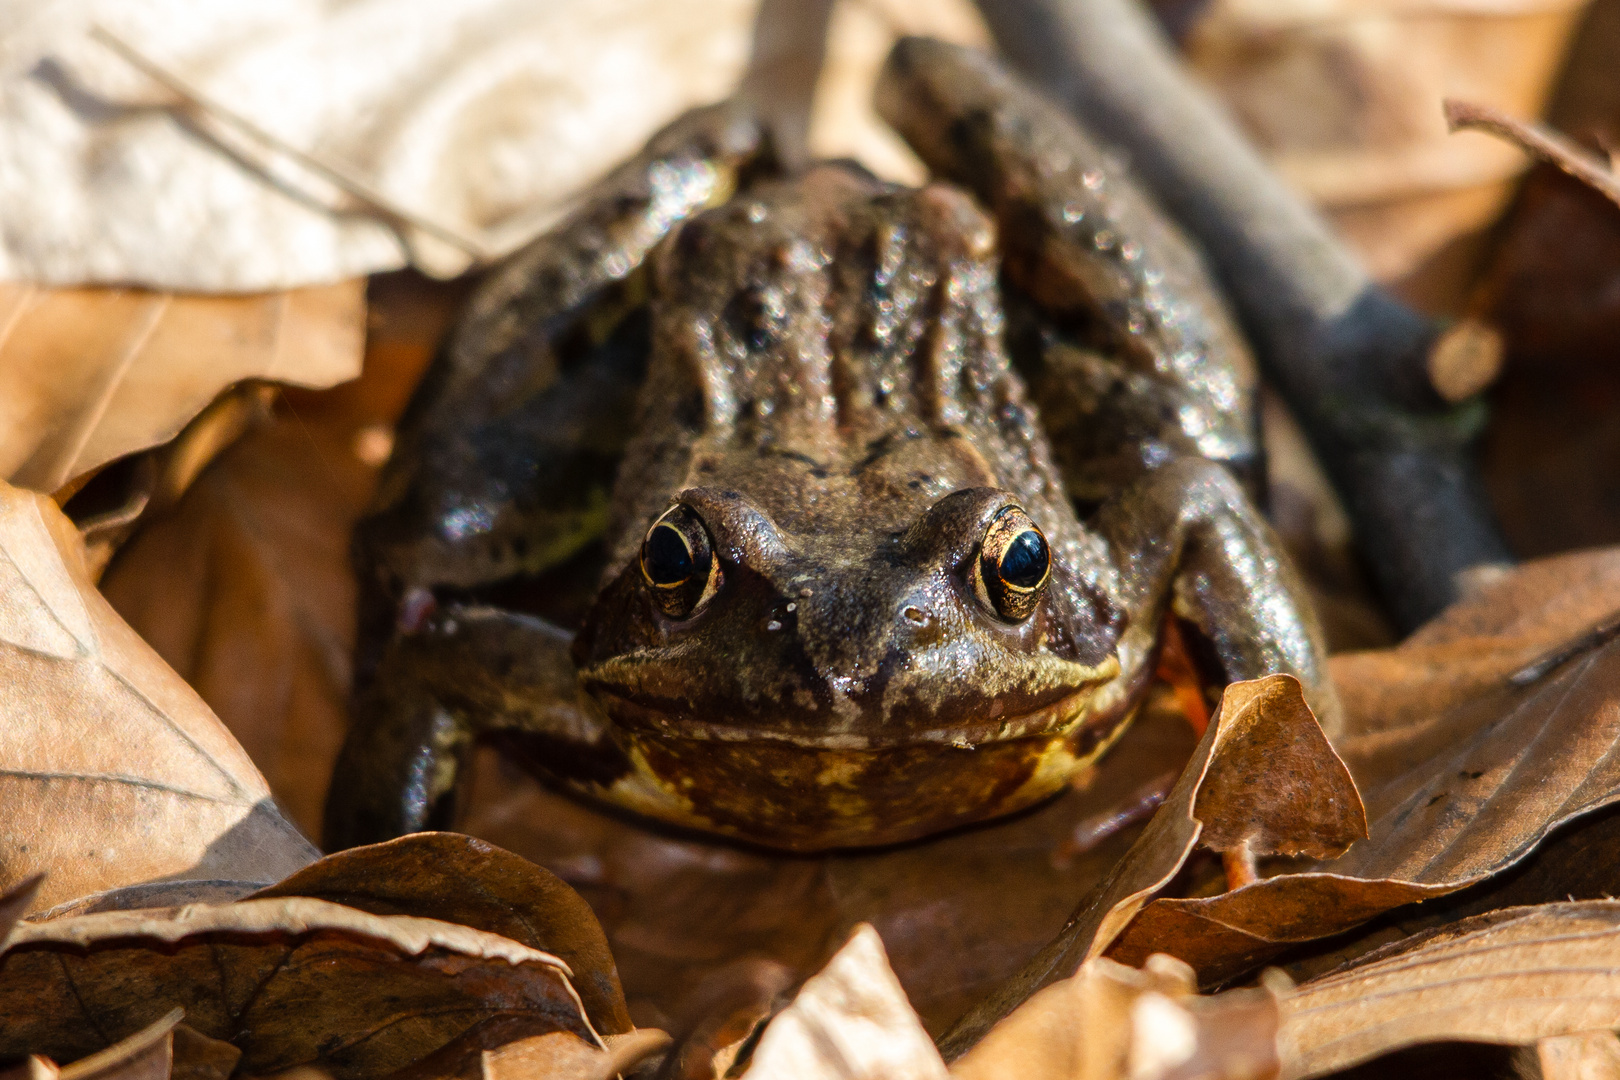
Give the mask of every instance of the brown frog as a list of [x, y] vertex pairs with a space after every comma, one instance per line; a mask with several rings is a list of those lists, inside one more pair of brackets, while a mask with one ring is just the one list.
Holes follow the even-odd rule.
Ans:
[[448, 824], [460, 766], [475, 738], [490, 737], [566, 788], [663, 821], [795, 851], [891, 843], [1015, 811], [1058, 792], [1120, 735], [1149, 684], [1168, 611], [1189, 627], [1217, 681], [1292, 672], [1329, 723], [1335, 710], [1308, 601], [1242, 486], [1254, 480], [1253, 363], [1190, 245], [1073, 123], [979, 53], [911, 38], [898, 44], [880, 81], [879, 107], [940, 179], [918, 190], [880, 182], [853, 164], [827, 163], [784, 176], [748, 106], [735, 102], [693, 111], [664, 131], [561, 224], [496, 270], [474, 296], [404, 417], [375, 505], [355, 538], [363, 592], [355, 717], [326, 808], [329, 848]]

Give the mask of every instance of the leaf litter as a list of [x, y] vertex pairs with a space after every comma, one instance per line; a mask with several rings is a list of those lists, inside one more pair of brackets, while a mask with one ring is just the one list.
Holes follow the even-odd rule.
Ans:
[[[861, 921], [875, 925], [925, 1030], [940, 1034], [1058, 934], [1078, 898], [1095, 889], [1143, 830], [1138, 818], [1070, 859], [1075, 836], [1133, 799], [1191, 752], [1191, 737], [1171, 701], [1155, 702], [1089, 786], [1017, 820], [889, 852], [786, 858], [641, 827], [549, 791], [484, 749], [476, 757], [464, 828], [553, 870], [587, 899], [601, 922], [636, 1022], [668, 1029], [711, 1056], [778, 1008], [780, 990], [810, 976]], [[1586, 783], [1573, 773], [1559, 783], [1564, 797], [1494, 816], [1494, 850], [1460, 869], [1429, 852], [1430, 878], [1420, 876], [1418, 837], [1394, 824], [1400, 813], [1450, 822], [1449, 848], [1475, 843], [1488, 823], [1469, 826], [1462, 799], [1488, 799], [1476, 789], [1460, 789], [1432, 807], [1424, 754], [1456, 756], [1454, 773], [1495, 753], [1505, 763], [1537, 724], [1552, 718], [1549, 736], [1601, 739], [1606, 671], [1589, 652], [1530, 687], [1504, 688], [1506, 677], [1620, 609], [1620, 558], [1600, 552], [1529, 564], [1491, 582], [1398, 648], [1334, 658], [1352, 732], [1339, 748], [1365, 799], [1369, 839], [1308, 874], [1310, 855], [1325, 857], [1357, 828], [1342, 787], [1336, 813], [1319, 802], [1312, 839], [1268, 833], [1265, 824], [1286, 800], [1223, 807], [1209, 841], [1232, 851], [1249, 842], [1267, 878], [1221, 895], [1153, 899], [1154, 886], [1198, 892], [1194, 879], [1219, 882], [1219, 868], [1154, 841], [1146, 848], [1167, 870], [1138, 884], [1143, 908], [1106, 949], [1112, 959], [1140, 966], [1156, 951], [1179, 955], [1207, 981], [1244, 971], [1425, 895], [1456, 889], [1458, 876], [1489, 874], [1524, 856], [1560, 821], [1588, 813], [1610, 798], [1602, 772]], [[325, 457], [333, 472], [289, 468], [279, 489], [261, 488], [235, 505], [206, 498], [206, 478], [169, 519], [144, 531], [108, 572], [107, 591], [184, 666], [190, 642], [207, 657], [213, 624], [247, 656], [265, 632], [345, 642], [352, 631], [347, 604], [302, 600], [307, 592], [348, 593], [345, 534], [364, 503], [373, 468], [356, 451], [367, 433], [386, 429], [425, 354], [438, 308], [421, 303], [424, 287], [399, 278], [399, 317], [413, 327], [389, 336], [389, 295], [375, 292], [381, 320], [366, 373], [357, 385], [300, 399], [224, 456], [211, 474], [226, 482]], [[161, 568], [163, 551], [249, 511], [288, 523], [258, 537], [264, 577], [304, 610], [227, 602]], [[190, 673], [243, 724], [244, 739], [301, 741], [279, 730], [295, 711], [267, 692], [308, 659], [272, 650], [279, 659], [235, 683], [190, 660]], [[317, 820], [327, 769], [306, 746], [300, 766], [283, 768], [276, 789], [307, 823]], [[340, 719], [348, 673], [335, 667], [303, 700]], [[1249, 797], [1268, 787], [1239, 771], [1225, 790]], [[1320, 790], [1320, 759], [1308, 753], [1300, 789]], [[1509, 794], [1536, 778], [1509, 770], [1499, 777]], [[1073, 977], [1088, 946], [1051, 974]], [[1495, 738], [1459, 738], [1494, 718]], [[294, 582], [324, 580], [332, 589], [299, 590]], [[1549, 692], [1571, 678], [1590, 691]], [[266, 757], [273, 775], [280, 754], [272, 741]]]
[[[466, 827], [500, 839], [578, 885], [604, 923], [579, 970], [603, 974], [617, 957], [631, 995], [617, 1012], [683, 1031], [681, 1065], [725, 1059], [858, 924], [870, 918], [895, 961], [894, 991], [923, 1031], [939, 1032], [1057, 930], [1076, 898], [1091, 890], [1060, 942], [1045, 988], [1015, 1007], [953, 1070], [984, 1066], [981, 1075], [1075, 1075], [1077, 1061], [1100, 1076], [1271, 1075], [1319, 1075], [1325, 1068], [1301, 1016], [1339, 1027], [1363, 1058], [1437, 1038], [1493, 1038], [1536, 1047], [1545, 1071], [1609, 1060], [1614, 1041], [1601, 983], [1572, 990], [1582, 1004], [1561, 1017], [1532, 1009], [1499, 1024], [1489, 1009], [1519, 1002], [1516, 987], [1495, 998], [1470, 997], [1464, 972], [1503, 950], [1541, 957], [1555, 983], [1606, 957], [1603, 934], [1585, 934], [1569, 952], [1539, 951], [1545, 926], [1490, 939], [1491, 918], [1444, 927], [1433, 924], [1535, 889], [1546, 902], [1586, 858], [1587, 886], [1597, 887], [1614, 785], [1608, 751], [1610, 643], [1590, 633], [1620, 608], [1610, 552], [1532, 563], [1491, 582], [1396, 649], [1335, 658], [1334, 671], [1353, 721], [1338, 758], [1296, 741], [1298, 783], [1271, 786], [1271, 772], [1231, 768], [1226, 784], [1207, 746], [1146, 830], [1137, 814], [1100, 838], [1089, 832], [1123, 802], [1150, 806], [1166, 766], [1180, 766], [1192, 745], [1167, 702], [1157, 702], [1091, 783], [1026, 817], [894, 852], [793, 860], [644, 829], [547, 792], [483, 751]], [[213, 472], [231, 478], [237, 499], [192, 500], [169, 519], [167, 541], [211, 544], [219, 564], [244, 553], [271, 604], [216, 601], [228, 574], [200, 583], [162, 576], [163, 544], [119, 561], [107, 583], [140, 623], [161, 624], [165, 590], [185, 602], [165, 646], [234, 727], [270, 746], [271, 788], [313, 822], [325, 782], [326, 724], [293, 727], [305, 713], [340, 721], [347, 682], [347, 533], [386, 446], [393, 405], [418, 357], [407, 344], [393, 382], [293, 400]], [[376, 865], [401, 881], [363, 882], [369, 864], [325, 861], [293, 877], [322, 900], [384, 918], [447, 917], [534, 947], [547, 934], [584, 943], [594, 922], [551, 890], [556, 912], [515, 916], [510, 895], [447, 901], [430, 873], [413, 882], [401, 849]], [[487, 1016], [406, 1067], [404, 1076], [480, 1076], [545, 1067], [602, 1069], [611, 1052], [571, 1032], [532, 1033], [508, 1016]], [[251, 889], [250, 875], [236, 881], [145, 883], [55, 908], [60, 920], [147, 909], [166, 894], [215, 902]], [[1355, 1027], [1353, 1000], [1408, 952], [1421, 977], [1398, 986], [1407, 1007], [1377, 1033]], [[433, 852], [472, 882], [524, 880], [523, 860], [489, 848]], [[1271, 956], [1304, 980], [1294, 992], [1272, 975], [1258, 987], [1197, 995], [1195, 984], [1251, 972]], [[579, 995], [598, 1022], [615, 1009], [600, 977], [594, 1006], [583, 980]], [[875, 1065], [852, 1052], [833, 1075], [868, 1075]], [[1354, 788], [1331, 783], [1334, 762], [1361, 782], [1365, 817]], [[278, 483], [249, 485], [304, 453]], [[229, 627], [247, 631], [200, 664]], [[1110, 1043], [1122, 1025], [1151, 1039]], [[1374, 920], [1320, 947], [1313, 939]], [[324, 467], [325, 491], [311, 491], [314, 464]], [[171, 1037], [217, 1042], [182, 1025]], [[1364, 826], [1370, 838], [1333, 857]], [[251, 542], [221, 544], [232, 529]], [[1524, 918], [1554, 917], [1546, 903]], [[1222, 1050], [1215, 1038], [1244, 1033]]]

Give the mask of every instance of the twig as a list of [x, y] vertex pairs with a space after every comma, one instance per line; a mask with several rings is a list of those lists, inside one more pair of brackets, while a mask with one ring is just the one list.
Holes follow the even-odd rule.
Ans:
[[775, 152], [788, 169], [800, 168], [809, 161], [808, 135], [814, 94], [825, 62], [827, 37], [835, 0], [762, 0], [755, 22], [750, 63], [738, 86], [738, 94], [754, 103], [772, 131]]
[[97, 25], [90, 30], [89, 36], [110, 48], [131, 65], [176, 95], [186, 104], [254, 141], [294, 160], [313, 173], [320, 176], [396, 227], [408, 226], [461, 250], [480, 264], [490, 261], [491, 256], [485, 244], [448, 226], [396, 205], [355, 172], [343, 165], [326, 161], [290, 145], [277, 136], [221, 103], [149, 58], [105, 28]]
[[1615, 174], [1612, 159], [1608, 163], [1586, 151], [1565, 136], [1542, 125], [1517, 119], [1491, 106], [1447, 98], [1443, 103], [1444, 113], [1451, 131], [1470, 129], [1488, 133], [1513, 143], [1534, 156], [1554, 165], [1569, 175], [1585, 183], [1620, 206], [1620, 177]]
[[[1469, 449], [1485, 415], [1477, 401], [1452, 407], [1429, 380], [1430, 356], [1443, 341], [1442, 328], [1377, 286], [1319, 215], [1280, 181], [1217, 103], [1192, 79], [1151, 17], [1132, 0], [980, 0], [979, 7], [1002, 50], [1021, 71], [1100, 136], [1127, 151], [1134, 172], [1201, 245], [1236, 307], [1267, 374], [1283, 393], [1345, 500], [1358, 541], [1386, 603], [1403, 627], [1413, 628], [1457, 597], [1456, 574], [1477, 565], [1511, 561], [1491, 513]], [[1470, 383], [1446, 385], [1453, 394]]]

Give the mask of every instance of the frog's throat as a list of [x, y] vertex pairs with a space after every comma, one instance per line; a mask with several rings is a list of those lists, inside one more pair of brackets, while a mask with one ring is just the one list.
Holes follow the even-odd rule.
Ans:
[[960, 749], [1040, 737], [1066, 738], [1090, 726], [1104, 698], [1112, 702], [1116, 695], [1098, 691], [1117, 681], [1122, 667], [1116, 655], [1108, 657], [1096, 667], [1064, 662], [1064, 681], [1076, 690], [1044, 706], [1023, 713], [982, 718], [956, 717], [943, 726], [922, 728], [899, 725], [877, 732], [823, 731], [742, 726], [734, 723], [704, 721], [687, 716], [672, 718], [654, 709], [639, 706], [606, 690], [581, 695], [602, 725], [667, 739], [784, 744], [822, 750], [868, 750], [913, 745], [944, 745]]
[[1128, 727], [1134, 711], [1093, 718], [1090, 724], [1065, 734], [1036, 735], [983, 744], [967, 752], [948, 744], [918, 744], [851, 751], [776, 743], [751, 745], [675, 739], [640, 733], [619, 735], [629, 769], [608, 786], [575, 785], [598, 797], [650, 817], [775, 848], [805, 852], [896, 843], [1023, 810], [1055, 794], [1103, 755]]

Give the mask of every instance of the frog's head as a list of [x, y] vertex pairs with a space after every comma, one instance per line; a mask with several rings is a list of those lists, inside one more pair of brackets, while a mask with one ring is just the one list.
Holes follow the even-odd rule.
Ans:
[[626, 758], [622, 773], [596, 788], [605, 797], [656, 816], [781, 847], [820, 848], [893, 842], [1019, 809], [1057, 790], [1120, 726], [1115, 694], [1097, 695], [1120, 671], [1113, 649], [1120, 619], [1013, 493], [988, 486], [953, 491], [924, 506], [908, 523], [873, 512], [858, 499], [830, 500], [840, 522], [818, 513], [814, 527], [795, 532], [782, 485], [762, 497], [708, 487], [688, 488], [648, 525], [639, 550], [606, 586], [575, 645], [581, 683]]

